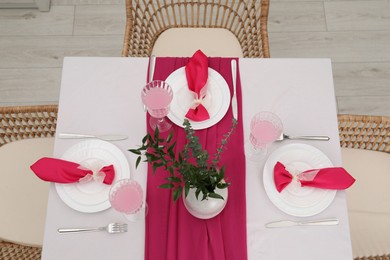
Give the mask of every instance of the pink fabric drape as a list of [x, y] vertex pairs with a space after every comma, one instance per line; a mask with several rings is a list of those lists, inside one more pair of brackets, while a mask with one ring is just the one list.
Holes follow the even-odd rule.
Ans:
[[[158, 188], [159, 184], [167, 182], [163, 179], [168, 176], [159, 169], [154, 175], [150, 166], [148, 170], [147, 193], [147, 201], [149, 208], [146, 223], [145, 260], [189, 260], [193, 259], [206, 260], [247, 260], [246, 206], [245, 178], [246, 178], [242, 118], [241, 111], [242, 111], [240, 78], [238, 73], [237, 92], [239, 115], [239, 122], [222, 156], [220, 166], [225, 165], [226, 169], [225, 177], [232, 183], [228, 189], [229, 197], [225, 209], [217, 216], [208, 220], [203, 220], [193, 217], [186, 209], [181, 198], [174, 204], [172, 197], [171, 190]], [[227, 133], [231, 127], [232, 111], [230, 107], [224, 118], [217, 124], [209, 128], [195, 131], [202, 145], [213, 155], [219, 145], [223, 135]], [[157, 58], [154, 79], [164, 80], [175, 70], [186, 65], [189, 58]], [[232, 94], [231, 58], [208, 58], [209, 66], [219, 72], [226, 79]], [[177, 139], [176, 152], [181, 151], [186, 141], [184, 129], [174, 124], [174, 135]], [[148, 132], [152, 130], [148, 126]]]

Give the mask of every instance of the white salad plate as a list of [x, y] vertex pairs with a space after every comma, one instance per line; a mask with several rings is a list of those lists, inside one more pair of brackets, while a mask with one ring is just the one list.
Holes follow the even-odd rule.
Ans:
[[263, 181], [266, 193], [273, 204], [282, 211], [290, 215], [295, 216], [304, 217], [316, 215], [326, 209], [332, 202], [336, 194], [336, 190], [323, 189], [311, 187], [302, 187], [298, 181], [294, 180], [283, 190], [279, 193], [276, 189], [274, 178], [274, 167], [277, 162], [281, 162], [292, 175], [296, 175], [306, 170], [323, 168], [328, 167], [332, 167], [333, 165], [329, 158], [320, 150], [312, 146], [305, 144], [296, 143], [283, 146], [276, 150], [270, 155], [265, 164], [263, 174]]
[[[114, 166], [115, 176], [113, 183], [124, 178], [130, 178], [130, 169], [126, 157], [118, 147], [108, 142], [94, 139], [95, 140], [87, 140], [76, 144], [68, 149], [63, 155], [61, 159], [74, 162], [79, 164], [82, 166], [91, 170], [95, 173], [105, 166], [112, 165]], [[92, 180], [86, 183], [79, 182], [75, 183], [65, 184], [56, 183], [55, 185], [58, 195], [66, 205], [78, 211], [86, 213], [92, 213], [105, 210], [111, 207], [109, 200], [109, 192], [111, 187], [112, 186]]]
[[[197, 122], [190, 120], [192, 128], [196, 130], [199, 129], [205, 129], [219, 122], [225, 116], [230, 104], [230, 92], [229, 87], [223, 76], [213, 69], [208, 68], [208, 76], [206, 97], [204, 98], [203, 103], [209, 114], [210, 118], [207, 120]], [[183, 122], [188, 111], [193, 101], [193, 97], [188, 87], [188, 85], [185, 71], [185, 67], [181, 67], [170, 74], [165, 81], [171, 86], [174, 94], [172, 102], [170, 106], [170, 110], [168, 117], [172, 122], [179, 126], [183, 127]]]

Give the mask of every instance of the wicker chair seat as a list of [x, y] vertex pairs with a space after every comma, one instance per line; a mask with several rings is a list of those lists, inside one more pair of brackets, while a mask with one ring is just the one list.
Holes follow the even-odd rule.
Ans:
[[243, 57], [242, 49], [236, 37], [229, 31], [225, 29], [215, 28], [216, 29], [204, 28], [173, 28], [164, 31], [156, 41], [155, 45], [154, 45], [152, 54], [159, 56], [189, 57], [199, 49], [201, 49], [207, 56], [222, 57]]
[[53, 137], [56, 129], [57, 109], [56, 104], [46, 106], [12, 107], [0, 107], [0, 161], [2, 166], [0, 188], [0, 205], [2, 205], [0, 217], [0, 259], [9, 260], [25, 260], [40, 259], [41, 255], [48, 191], [48, 184], [41, 181], [29, 170], [29, 166], [39, 158], [45, 156], [52, 156], [53, 150], [54, 138], [42, 138], [46, 137]]
[[0, 192], [0, 203], [3, 212], [0, 216], [0, 238], [7, 240], [29, 245], [41, 246], [43, 241], [44, 227], [49, 188], [49, 184], [42, 181], [33, 174], [29, 167], [38, 159], [45, 156], [52, 157], [54, 144], [54, 138], [42, 138], [38, 139], [29, 139], [16, 141], [2, 146], [0, 150], [0, 160], [2, 163], [2, 182]]
[[356, 181], [354, 185], [346, 191], [349, 215], [353, 255], [355, 260], [390, 260], [390, 190], [388, 186], [390, 182], [390, 117], [346, 115], [339, 115], [339, 123], [340, 143], [342, 147], [342, 156], [343, 166], [355, 177]]
[[353, 186], [347, 190], [347, 198], [351, 232], [351, 237], [354, 257], [361, 257], [365, 256], [390, 254], [390, 192], [388, 186], [390, 182], [390, 154], [370, 150], [348, 149], [342, 149], [343, 165], [357, 180]]

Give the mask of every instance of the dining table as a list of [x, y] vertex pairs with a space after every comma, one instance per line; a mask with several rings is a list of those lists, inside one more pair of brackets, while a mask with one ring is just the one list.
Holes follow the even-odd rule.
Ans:
[[[249, 260], [312, 259], [341, 260], [352, 259], [352, 252], [348, 218], [347, 202], [344, 189], [337, 191], [329, 206], [314, 215], [302, 216], [287, 214], [275, 205], [266, 192], [263, 179], [264, 167], [270, 155], [284, 146], [291, 144], [305, 144], [315, 147], [327, 156], [334, 166], [342, 166], [342, 162], [338, 131], [337, 106], [330, 59], [238, 58], [238, 65], [242, 91], [242, 103], [241, 110], [245, 146], [249, 145], [250, 125], [252, 117], [260, 111], [270, 111], [279, 116], [283, 124], [283, 132], [289, 135], [327, 135], [330, 141], [288, 140], [273, 143], [268, 146], [266, 157], [252, 161], [247, 153], [245, 163], [245, 181], [247, 256]], [[141, 98], [141, 91], [148, 80], [149, 58], [137, 57], [64, 57], [55, 142], [53, 157], [60, 158], [73, 146], [79, 144], [83, 139], [65, 139], [57, 137], [61, 133], [107, 134], [118, 134], [127, 135], [128, 139], [109, 142], [122, 151], [130, 172], [129, 177], [140, 184], [146, 197], [147, 177], [147, 163], [142, 163], [136, 168], [137, 155], [128, 151], [140, 144], [147, 131], [146, 113]], [[127, 222], [121, 214], [111, 208], [95, 212], [84, 212], [68, 206], [59, 195], [57, 184], [51, 184], [49, 194], [43, 244], [42, 259], [50, 260], [71, 259], [117, 259], [140, 260], [145, 258], [145, 219], [140, 219], [134, 222]], [[58, 228], [103, 226], [113, 222], [126, 222], [128, 226], [128, 233], [110, 234], [106, 232], [95, 232], [75, 234], [58, 234]], [[278, 220], [309, 221], [307, 220], [338, 218], [339, 225], [272, 228], [266, 228], [264, 224]], [[230, 107], [227, 113], [233, 113]]]

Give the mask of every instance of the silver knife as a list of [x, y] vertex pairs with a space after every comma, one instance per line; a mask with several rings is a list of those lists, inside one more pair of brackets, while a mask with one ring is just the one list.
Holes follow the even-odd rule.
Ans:
[[236, 60], [233, 59], [232, 61], [231, 59], [232, 82], [233, 80], [233, 94], [231, 102], [232, 108], [233, 117], [237, 120], [238, 120], [238, 110], [237, 103], [236, 90], [237, 72], [237, 67]]
[[151, 55], [150, 59], [149, 70], [149, 79], [148, 83], [149, 82], [153, 81], [154, 74], [155, 64], [156, 57], [155, 55]]
[[107, 141], [115, 141], [124, 140], [128, 138], [128, 136], [124, 135], [89, 135], [85, 134], [67, 133], [59, 133], [58, 136], [58, 138], [65, 139], [73, 139], [90, 138], [94, 138]]
[[336, 218], [330, 218], [328, 219], [324, 219], [305, 221], [298, 221], [284, 220], [272, 222], [265, 224], [266, 229], [267, 228], [280, 228], [284, 227], [301, 226], [321, 226], [338, 225], [340, 221]]

